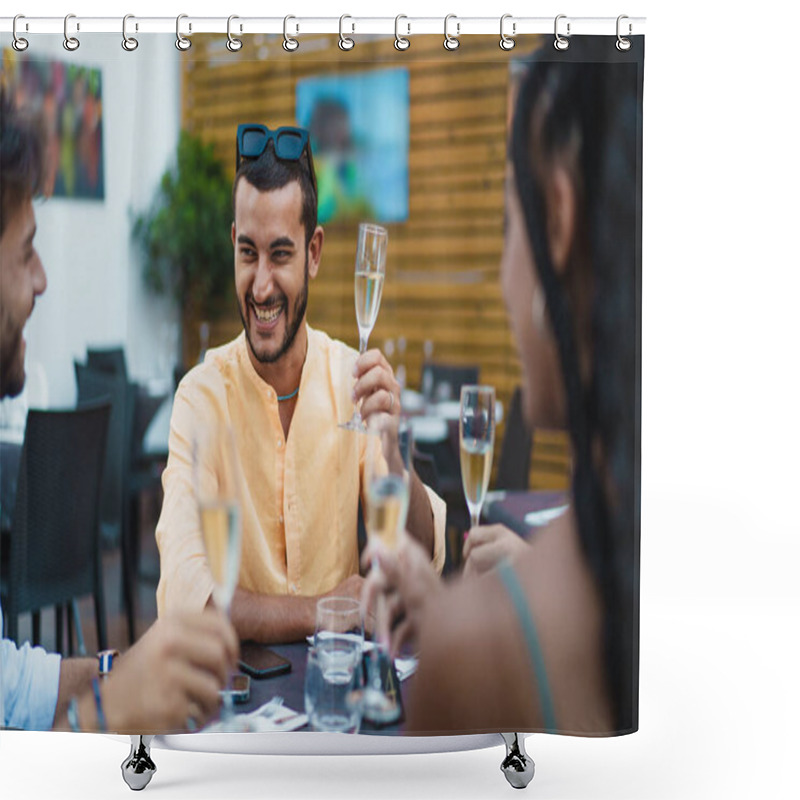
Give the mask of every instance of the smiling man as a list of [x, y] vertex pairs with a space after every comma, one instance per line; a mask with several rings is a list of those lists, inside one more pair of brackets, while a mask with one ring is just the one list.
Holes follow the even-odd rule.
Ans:
[[[400, 414], [399, 387], [388, 362], [377, 349], [362, 354], [306, 324], [309, 285], [320, 269], [325, 232], [317, 223], [317, 190], [306, 130], [292, 128], [271, 131], [259, 125], [241, 125], [237, 137], [237, 171], [233, 189], [234, 220], [231, 227], [236, 294], [244, 331], [234, 341], [208, 352], [203, 363], [189, 372], [176, 391], [170, 434], [168, 463], [163, 477], [164, 503], [156, 534], [161, 557], [161, 576], [157, 593], [159, 614], [176, 609], [199, 609], [211, 602], [213, 582], [204, 554], [194, 489], [197, 479], [223, 489], [235, 479], [241, 507], [242, 553], [238, 585], [232, 604], [232, 620], [241, 638], [272, 642], [298, 640], [314, 630], [316, 600], [327, 593], [361, 598], [357, 534], [358, 507], [363, 491], [365, 437], [339, 427], [352, 414], [354, 401], [360, 401], [363, 419], [379, 413]], [[407, 527], [426, 549], [438, 570], [444, 562], [445, 504], [413, 474]], [[231, 428], [237, 448], [236, 479], [220, 469], [220, 435]]]

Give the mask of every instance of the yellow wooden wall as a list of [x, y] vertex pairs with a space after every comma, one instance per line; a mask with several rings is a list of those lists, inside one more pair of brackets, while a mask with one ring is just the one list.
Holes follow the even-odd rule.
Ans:
[[[409, 214], [406, 222], [390, 225], [386, 278], [378, 321], [370, 339], [371, 346], [382, 346], [387, 339], [407, 338], [405, 362], [410, 386], [418, 387], [424, 340], [434, 341], [434, 361], [480, 365], [480, 382], [494, 385], [506, 408], [514, 387], [520, 382], [520, 367], [506, 318], [499, 280], [503, 219], [503, 191], [508, 123], [509, 54], [498, 49], [498, 36], [466, 37], [458, 51], [446, 52], [439, 36], [413, 38], [411, 49], [399, 54], [388, 37], [359, 38], [353, 51], [342, 53], [335, 37], [302, 37], [300, 50], [290, 55], [281, 48], [281, 36], [247, 37], [243, 51], [229, 54], [221, 37], [194, 36], [192, 49], [184, 55], [182, 109], [184, 127], [210, 141], [234, 175], [236, 125], [245, 120], [275, 126], [295, 124], [295, 89], [297, 80], [314, 75], [345, 74], [402, 66], [409, 70], [410, 111]], [[353, 299], [353, 264], [357, 223], [327, 223], [321, 270], [309, 291], [308, 323], [357, 347], [358, 342]], [[536, 431], [531, 484], [545, 489], [565, 486], [567, 455], [563, 433]], [[211, 345], [233, 338], [242, 327], [234, 313], [211, 326]], [[198, 320], [186, 320], [184, 341], [189, 364], [198, 351]], [[514, 58], [536, 46], [534, 39], [515, 48]]]

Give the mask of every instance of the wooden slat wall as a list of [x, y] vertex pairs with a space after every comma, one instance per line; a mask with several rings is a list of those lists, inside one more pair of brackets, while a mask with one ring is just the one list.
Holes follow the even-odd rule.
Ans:
[[[335, 37], [302, 37], [300, 52], [288, 55], [281, 47], [281, 37], [253, 37], [239, 54], [228, 53], [220, 36], [196, 36], [184, 57], [182, 105], [183, 126], [215, 144], [216, 151], [234, 173], [236, 124], [256, 120], [272, 127], [295, 124], [295, 90], [298, 79], [321, 74], [345, 74], [389, 67], [406, 67], [410, 78], [409, 220], [389, 226], [387, 273], [380, 314], [369, 343], [381, 347], [386, 340], [405, 336], [407, 343], [405, 362], [410, 386], [418, 386], [424, 340], [433, 340], [435, 361], [479, 365], [481, 382], [494, 385], [505, 407], [522, 375], [507, 321], [499, 283], [499, 265], [502, 249], [503, 195], [507, 135], [509, 55], [499, 49], [496, 36], [468, 37], [456, 52], [445, 52], [440, 36], [414, 38], [411, 49], [398, 55], [390, 38], [359, 39], [353, 52], [342, 53]], [[309, 289], [308, 323], [357, 347], [352, 274], [357, 225], [328, 223], [320, 273]], [[565, 487], [569, 459], [563, 433], [536, 431], [530, 484], [535, 488]], [[235, 311], [211, 327], [211, 345], [222, 342], [238, 334], [241, 324]], [[184, 341], [189, 364], [198, 350], [198, 320], [186, 320]], [[523, 49], [530, 51], [536, 43], [532, 39]], [[518, 58], [524, 45], [518, 45], [513, 55]]]

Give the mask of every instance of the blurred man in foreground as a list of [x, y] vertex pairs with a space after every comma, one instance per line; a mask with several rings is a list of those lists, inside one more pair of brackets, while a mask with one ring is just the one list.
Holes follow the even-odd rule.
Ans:
[[[219, 614], [211, 610], [203, 614], [160, 620], [111, 669], [115, 659], [107, 653], [100, 658], [65, 659], [25, 643], [20, 649], [10, 640], [0, 639], [0, 726], [36, 730], [56, 729], [137, 733], [180, 731], [199, 727], [218, 710], [219, 693], [236, 661], [239, 646], [230, 624]], [[34, 243], [36, 227], [33, 199], [40, 191], [43, 172], [42, 145], [34, 124], [12, 108], [0, 94], [0, 398], [20, 394], [25, 382], [25, 341], [22, 331], [48, 281]]]

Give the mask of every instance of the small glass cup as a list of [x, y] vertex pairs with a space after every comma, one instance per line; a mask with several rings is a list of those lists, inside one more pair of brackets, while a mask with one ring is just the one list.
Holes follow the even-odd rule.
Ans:
[[360, 729], [362, 714], [363, 681], [360, 660], [347, 659], [337, 648], [333, 639], [324, 639], [320, 646], [310, 647], [308, 651], [304, 692], [305, 696], [305, 709], [311, 728], [316, 731], [348, 733], [357, 733]]

